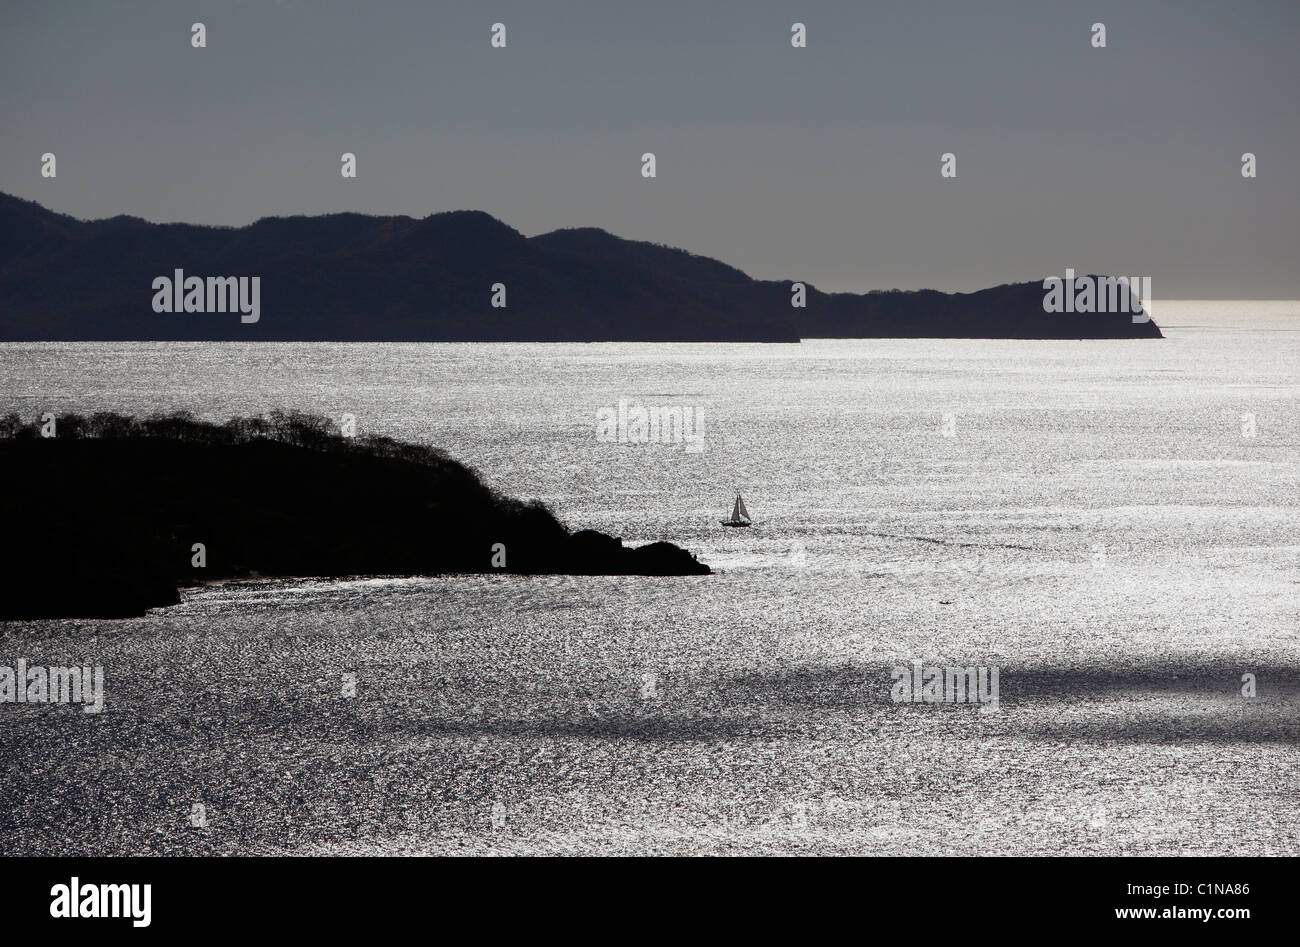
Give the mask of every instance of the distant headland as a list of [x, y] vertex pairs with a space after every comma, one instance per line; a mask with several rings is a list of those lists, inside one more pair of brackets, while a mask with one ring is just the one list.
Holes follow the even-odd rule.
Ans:
[[0, 620], [58, 617], [127, 617], [179, 602], [178, 587], [229, 578], [492, 573], [682, 576], [711, 574], [711, 570], [683, 549], [664, 541], [630, 549], [619, 539], [589, 530], [570, 532], [543, 504], [504, 498], [481, 481], [474, 471], [433, 448], [374, 436], [347, 438], [325, 418], [295, 413], [236, 419], [217, 425], [182, 414], [136, 419], [111, 412], [88, 417], [72, 414], [26, 423], [14, 414], [0, 419], [0, 513], [11, 555], [0, 596]]
[[595, 228], [559, 230], [529, 238], [482, 211], [455, 211], [417, 218], [346, 213], [311, 217], [265, 218], [241, 228], [152, 223], [128, 216], [86, 222], [50, 211], [36, 203], [0, 194], [0, 341], [169, 341], [694, 341], [796, 342], [804, 338], [883, 338], [1125, 339], [1162, 337], [1153, 320], [1134, 322], [1127, 312], [1045, 312], [1043, 282], [1008, 284], [970, 293], [943, 293], [931, 290], [827, 294], [801, 282], [756, 280], [724, 263], [667, 246], [624, 239]]

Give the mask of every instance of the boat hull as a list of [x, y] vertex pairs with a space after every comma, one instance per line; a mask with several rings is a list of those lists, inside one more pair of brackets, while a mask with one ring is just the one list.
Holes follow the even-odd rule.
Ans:
[[751, 523], [745, 522], [720, 521], [721, 525], [738, 528], [751, 526]]

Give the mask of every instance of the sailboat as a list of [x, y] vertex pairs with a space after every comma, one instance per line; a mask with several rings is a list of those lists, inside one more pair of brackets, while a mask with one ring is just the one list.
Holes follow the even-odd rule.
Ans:
[[746, 527], [751, 526], [752, 522], [746, 509], [743, 499], [738, 492], [731, 516], [731, 520], [724, 520], [720, 521], [722, 525], [733, 527]]

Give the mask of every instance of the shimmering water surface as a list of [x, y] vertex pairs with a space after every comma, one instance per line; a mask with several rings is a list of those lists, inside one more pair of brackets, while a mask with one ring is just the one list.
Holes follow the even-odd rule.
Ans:
[[[1294, 853], [1300, 843], [1300, 488], [1300, 303], [1168, 303], [1154, 312], [1168, 339], [1126, 342], [862, 340], [773, 345], [0, 344], [0, 411], [186, 410], [215, 419], [288, 407], [356, 419], [360, 429], [439, 444], [509, 494], [546, 500], [571, 527], [595, 527], [634, 542], [672, 539], [720, 571], [703, 578], [394, 577], [238, 583], [186, 592], [182, 605], [132, 620], [0, 624], [0, 664], [103, 664], [108, 682], [105, 712], [0, 703], [0, 836], [8, 853], [449, 852]], [[892, 702], [890, 669], [913, 661], [999, 668], [1000, 709]], [[623, 400], [702, 411], [705, 449], [598, 441], [596, 413]], [[756, 522], [748, 531], [719, 526], [740, 489]], [[339, 497], [331, 516], [359, 516], [373, 498]], [[356, 697], [343, 696], [345, 674], [356, 674]], [[1255, 674], [1255, 697], [1242, 696], [1244, 674]]]

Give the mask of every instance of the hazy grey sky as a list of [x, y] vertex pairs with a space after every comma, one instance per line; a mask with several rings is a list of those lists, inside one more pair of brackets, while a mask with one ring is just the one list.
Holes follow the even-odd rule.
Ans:
[[[1152, 277], [1154, 297], [1300, 297], [1300, 105], [1300, 1], [1096, 0], [1087, 2], [724, 0], [458, 2], [66, 2], [6, 0], [0, 18], [0, 189], [82, 218], [129, 213], [151, 220], [240, 225], [263, 216], [351, 211], [418, 216], [449, 209], [482, 208], [529, 235], [565, 226], [592, 226], [717, 257], [763, 279], [804, 279], [830, 291], [929, 287], [958, 291], [1074, 270]], [[339, 156], [357, 153], [358, 179], [342, 179]], [[941, 153], [956, 154], [957, 179], [940, 179]], [[640, 155], [656, 153], [658, 178], [641, 178]], [[40, 155], [56, 153], [58, 178], [41, 178]], [[1241, 153], [1257, 154], [1258, 178], [1241, 177]], [[791, 48], [790, 27], [807, 23], [808, 48]], [[506, 24], [508, 47], [490, 48], [490, 26]], [[207, 25], [207, 49], [189, 45], [193, 22]], [[1107, 27], [1107, 49], [1089, 45], [1094, 21]]]

